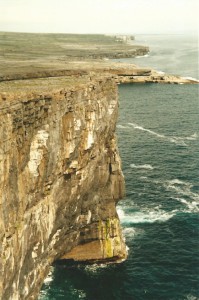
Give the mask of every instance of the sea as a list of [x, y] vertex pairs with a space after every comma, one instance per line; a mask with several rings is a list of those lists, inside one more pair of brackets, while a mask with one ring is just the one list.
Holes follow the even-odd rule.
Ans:
[[[71, 268], [67, 266], [52, 266], [40, 293], [39, 300], [56, 300], [60, 299], [73, 300], [81, 299], [92, 300], [199, 300], [199, 294], [199, 92], [197, 84], [190, 85], [178, 84], [138, 84], [119, 84], [119, 99], [120, 104], [117, 128], [118, 143], [126, 184], [126, 198], [120, 201], [117, 207], [128, 249], [128, 259], [121, 264], [81, 265]], [[140, 35], [135, 37], [138, 44], [150, 46], [150, 53], [142, 57], [119, 60], [146, 67], [152, 67], [159, 71], [199, 79], [198, 72], [198, 41], [196, 37], [180, 35]]]

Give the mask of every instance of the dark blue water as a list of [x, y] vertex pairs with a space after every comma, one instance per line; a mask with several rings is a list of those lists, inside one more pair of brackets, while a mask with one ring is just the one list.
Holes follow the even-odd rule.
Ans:
[[[61, 267], [52, 267], [52, 271], [43, 287], [40, 298], [44, 300], [61, 299], [74, 300], [78, 299], [97, 300], [192, 300], [199, 299], [199, 177], [199, 112], [198, 85], [192, 85], [128, 84], [119, 86], [120, 100], [120, 115], [117, 127], [118, 141], [126, 182], [127, 196], [118, 206], [118, 211], [123, 226], [123, 230], [129, 250], [129, 255], [127, 260], [121, 264], [114, 265], [88, 266], [80, 266], [75, 268]], [[195, 70], [191, 64], [189, 76], [195, 77]], [[180, 49], [184, 47], [184, 54], [190, 43], [182, 44]], [[177, 72], [178, 64], [175, 72], [187, 76], [182, 69]], [[174, 46], [173, 52], [176, 56], [178, 52]], [[150, 56], [144, 58], [150, 63]], [[181, 42], [176, 38], [176, 43]], [[157, 43], [152, 38], [152, 43]], [[160, 70], [165, 71], [160, 65]]]

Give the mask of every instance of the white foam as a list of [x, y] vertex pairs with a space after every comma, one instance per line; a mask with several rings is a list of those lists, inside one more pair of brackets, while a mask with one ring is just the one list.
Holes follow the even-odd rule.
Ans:
[[138, 235], [140, 235], [144, 233], [144, 230], [140, 228], [130, 227], [126, 227], [125, 229], [124, 227], [122, 231], [125, 238], [131, 238], [131, 240], [137, 236]]
[[86, 271], [90, 273], [97, 273], [98, 271], [98, 270], [107, 268], [107, 264], [94, 264], [90, 265], [87, 265], [85, 268]]
[[145, 56], [145, 58], [150, 56], [148, 55], [150, 54], [146, 54], [141, 56], [137, 56], [134, 58], [144, 58]]
[[174, 210], [170, 212], [166, 212], [157, 208], [153, 210], [149, 211], [140, 211], [134, 212], [130, 214], [126, 213], [120, 208], [118, 212], [118, 214], [122, 224], [131, 224], [150, 223], [161, 222], [165, 222], [171, 218], [176, 214], [177, 210]]
[[199, 80], [195, 78], [191, 77], [181, 77], [184, 79], [190, 80], [194, 81], [199, 82]]
[[198, 208], [199, 203], [198, 203], [195, 201], [189, 201], [183, 198], [174, 197], [173, 199], [174, 199], [185, 205], [185, 206], [189, 209], [184, 211], [187, 212], [199, 212], [199, 206]]
[[53, 282], [53, 270], [52, 267], [47, 277], [45, 278], [44, 283], [47, 284], [51, 282], [52, 280]]
[[135, 228], [129, 227], [131, 228], [127, 227], [129, 228], [124, 228], [123, 230], [123, 234], [126, 236], [135, 236], [136, 232]]
[[164, 75], [166, 73], [162, 71], [158, 71], [156, 72], [160, 75]]
[[186, 296], [187, 298], [185, 299], [190, 300], [199, 300], [199, 298], [190, 294]]
[[155, 168], [149, 164], [140, 165], [130, 164], [130, 166], [131, 168], [140, 169], [153, 170]]
[[166, 138], [166, 136], [159, 134], [151, 130], [145, 128], [135, 123], [129, 123], [127, 124], [133, 126], [134, 129], [136, 129], [144, 131], [156, 136], [162, 138]]
[[52, 281], [54, 279], [51, 277], [47, 277], [44, 281], [45, 285], [46, 284]]
[[192, 185], [188, 182], [182, 181], [178, 179], [174, 179], [169, 181], [168, 181], [170, 185], [176, 185], [174, 184], [183, 185], [189, 186]]
[[120, 220], [121, 219], [124, 217], [124, 212], [122, 208], [118, 207], [116, 208], [117, 210], [117, 212]]
[[185, 143], [184, 142], [184, 140], [197, 140], [198, 136], [197, 133], [192, 134], [191, 136], [185, 137], [174, 137], [176, 136], [173, 137], [174, 141], [179, 142]]
[[169, 138], [170, 137], [165, 137], [167, 140], [178, 145], [183, 146], [187, 146], [187, 145], [184, 140], [184, 138], [180, 137], [175, 137], [176, 136]]
[[193, 185], [192, 184], [188, 182], [184, 182], [177, 179], [173, 179], [175, 180], [168, 181], [164, 184], [167, 189], [169, 190], [173, 190], [179, 195], [185, 196], [190, 198], [190, 199], [198, 202], [199, 205], [199, 194], [192, 192], [191, 189]]
[[[179, 208], [175, 209], [171, 211], [166, 211], [162, 209], [161, 205], [148, 209], [143, 207], [130, 213], [129, 209], [133, 207], [136, 209], [137, 207], [130, 202], [125, 205], [123, 204], [118, 207], [117, 208], [118, 215], [120, 219], [122, 224], [125, 226], [136, 224], [142, 224], [147, 223], [149, 224], [157, 222], [166, 222], [178, 213], [180, 212], [187, 213], [199, 213], [199, 194], [191, 192], [192, 184], [187, 181], [182, 181], [177, 178], [172, 180], [163, 182], [167, 189], [175, 192], [174, 196], [171, 198], [183, 204], [183, 206]], [[134, 236], [136, 232], [131, 228], [124, 228], [124, 235], [128, 237], [129, 235]], [[158, 184], [162, 183], [161, 181], [157, 182]]]
[[186, 138], [178, 137], [169, 137], [158, 133], [149, 129], [143, 127], [135, 123], [129, 123], [127, 124], [131, 126], [135, 129], [136, 129], [147, 132], [150, 134], [162, 139], [163, 139], [176, 144], [182, 146], [187, 146], [187, 145], [184, 141], [184, 139], [188, 139], [185, 137]]
[[194, 134], [190, 136], [185, 138], [187, 140], [197, 140], [198, 136], [197, 132], [196, 134], [195, 132]]
[[129, 128], [126, 126], [124, 126], [120, 124], [119, 124], [115, 127], [123, 129]]

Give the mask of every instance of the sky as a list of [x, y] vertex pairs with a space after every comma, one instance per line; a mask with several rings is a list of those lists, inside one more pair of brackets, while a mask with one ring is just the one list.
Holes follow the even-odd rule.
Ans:
[[177, 33], [184, 34], [190, 33], [197, 34], [198, 29], [199, 9], [199, 0], [0, 0], [0, 31], [38, 32], [67, 33], [103, 33], [139, 34], [162, 34], [166, 33], [173, 34]]

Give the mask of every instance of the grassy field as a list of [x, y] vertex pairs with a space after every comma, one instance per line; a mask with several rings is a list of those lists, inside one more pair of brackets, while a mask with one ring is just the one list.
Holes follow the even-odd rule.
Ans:
[[40, 34], [24, 33], [0, 32], [0, 76], [14, 73], [33, 72], [39, 71], [72, 68], [72, 62], [77, 61], [89, 61], [95, 59], [130, 57], [136, 55], [141, 51], [147, 52], [146, 47], [126, 43], [113, 36], [99, 35], [58, 34]]
[[23, 59], [27, 60], [31, 59], [55, 57], [63, 56], [67, 58], [76, 57], [83, 57], [89, 54], [95, 54], [94, 51], [100, 53], [101, 50], [107, 49], [107, 51], [115, 50], [122, 48], [127, 47], [121, 42], [116, 42], [115, 39], [107, 36], [99, 35], [80, 35], [48, 34], [40, 34], [18, 33], [6, 33], [0, 32], [0, 53], [1, 57], [8, 59]]

